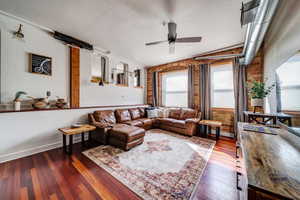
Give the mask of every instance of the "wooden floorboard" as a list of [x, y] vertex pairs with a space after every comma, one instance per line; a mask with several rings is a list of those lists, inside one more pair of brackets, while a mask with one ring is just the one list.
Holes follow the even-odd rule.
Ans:
[[[65, 155], [61, 148], [48, 151], [12, 161], [0, 164], [0, 200], [23, 199], [21, 200], [42, 199], [58, 200], [62, 199], [71, 200], [99, 200], [103, 199], [108, 200], [125, 199], [136, 200], [140, 199], [138, 196], [104, 170], [97, 165], [81, 153], [83, 149], [80, 144], [74, 144], [74, 151], [72, 156]], [[194, 194], [193, 199], [206, 200], [237, 200], [236, 181], [235, 152], [235, 141], [232, 139], [221, 137], [217, 143], [201, 178]]]

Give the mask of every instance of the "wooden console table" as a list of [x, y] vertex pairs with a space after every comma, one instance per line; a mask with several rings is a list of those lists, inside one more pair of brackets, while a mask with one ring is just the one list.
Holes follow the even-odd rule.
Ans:
[[238, 125], [238, 160], [237, 165], [241, 165], [237, 169], [237, 188], [239, 192], [239, 199], [244, 200], [300, 200], [300, 137], [296, 136], [285, 129], [279, 129], [271, 128], [277, 135], [268, 134], [249, 131], [244, 131], [243, 126], [249, 124], [240, 122]]
[[[96, 127], [91, 125], [85, 124], [87, 125], [83, 125], [80, 127], [72, 128], [72, 127], [67, 128], [63, 128], [57, 129], [62, 133], [63, 137], [63, 149], [65, 153], [72, 154], [73, 139], [73, 135], [81, 134], [81, 140], [83, 147], [85, 144], [84, 136], [85, 132], [88, 132], [89, 134], [89, 141], [91, 138], [91, 131], [95, 130], [96, 128]], [[69, 144], [67, 149], [66, 138], [68, 135], [69, 137]]]
[[246, 118], [249, 123], [254, 122], [264, 125], [271, 121], [274, 126], [277, 122], [277, 120], [283, 123], [287, 123], [289, 125], [287, 126], [292, 126], [292, 116], [284, 113], [256, 113], [248, 111], [244, 111], [244, 114]]

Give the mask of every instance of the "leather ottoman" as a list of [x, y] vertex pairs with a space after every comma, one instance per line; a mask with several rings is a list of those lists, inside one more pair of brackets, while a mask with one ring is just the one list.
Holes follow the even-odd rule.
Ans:
[[109, 130], [109, 137], [108, 141], [110, 145], [115, 146], [122, 149], [127, 151], [128, 150], [134, 147], [143, 143], [145, 134], [145, 130], [137, 127], [124, 124], [115, 124], [112, 129]]

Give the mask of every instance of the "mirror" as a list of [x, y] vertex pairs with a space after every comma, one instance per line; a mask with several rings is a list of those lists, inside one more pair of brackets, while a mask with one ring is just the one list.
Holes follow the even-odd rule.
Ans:
[[128, 86], [128, 78], [129, 80], [128, 73], [128, 64], [124, 63], [121, 63], [121, 62], [117, 64], [113, 71], [113, 77], [115, 81], [116, 85], [123, 86]]
[[280, 101], [282, 111], [300, 111], [300, 77], [299, 79], [300, 71], [300, 52], [299, 52], [293, 56], [280, 66], [276, 71], [278, 86], [279, 86], [278, 90], [279, 97], [281, 97], [277, 100]]
[[139, 69], [138, 69], [134, 70], [134, 72], [133, 83], [134, 87], [141, 87], [142, 86], [141, 83], [141, 70]]
[[108, 78], [108, 74], [109, 68], [108, 70], [109, 62], [109, 58], [100, 54], [96, 53], [95, 52], [92, 56], [91, 69], [91, 81], [92, 83], [96, 83], [102, 86], [105, 84], [109, 83]]
[[290, 58], [279, 67], [276, 70], [276, 85], [277, 85], [276, 89], [278, 110], [286, 114], [292, 115], [292, 125], [299, 127], [300, 125], [300, 77], [299, 79], [300, 71], [300, 52], [298, 52]]

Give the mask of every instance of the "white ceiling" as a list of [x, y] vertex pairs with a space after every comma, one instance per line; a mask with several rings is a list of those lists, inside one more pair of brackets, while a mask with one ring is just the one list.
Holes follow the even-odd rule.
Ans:
[[[200, 53], [228, 46], [242, 42], [244, 38], [244, 31], [240, 25], [240, 9], [242, 0], [87, 0], [0, 0], [0, 9], [4, 11], [46, 27], [53, 29], [91, 43], [96, 46], [112, 51], [113, 54], [132, 60], [144, 65], [149, 66], [160, 64], [196, 55]], [[168, 45], [164, 44], [148, 47], [144, 45], [147, 42], [151, 42], [159, 40], [165, 40], [167, 37], [167, 27], [162, 25], [163, 21], [174, 20], [177, 24], [178, 37], [203, 36], [202, 43], [188, 44], [176, 44], [176, 52], [173, 56], [168, 54]]]

